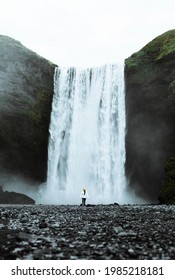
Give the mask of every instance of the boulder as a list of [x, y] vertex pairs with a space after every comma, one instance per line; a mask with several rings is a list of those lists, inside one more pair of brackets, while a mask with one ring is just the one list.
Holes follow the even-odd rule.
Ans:
[[28, 196], [20, 193], [5, 191], [4, 192], [1, 186], [0, 187], [0, 204], [35, 204], [35, 201], [31, 198]]

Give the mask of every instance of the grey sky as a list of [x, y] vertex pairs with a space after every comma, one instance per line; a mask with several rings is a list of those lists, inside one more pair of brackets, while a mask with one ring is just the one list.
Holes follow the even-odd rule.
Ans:
[[140, 49], [151, 40], [162, 33], [175, 28], [175, 0], [26, 0], [0, 0], [0, 34], [9, 36], [21, 42], [22, 44], [55, 63], [62, 66], [92, 66], [101, 65], [107, 63], [115, 63], [129, 56]]

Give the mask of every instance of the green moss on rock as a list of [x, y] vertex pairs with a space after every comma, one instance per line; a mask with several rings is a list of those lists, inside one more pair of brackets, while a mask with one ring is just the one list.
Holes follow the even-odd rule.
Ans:
[[173, 29], [155, 38], [155, 39], [150, 42], [138, 52], [133, 54], [130, 58], [126, 59], [125, 63], [126, 61], [127, 68], [134, 69], [138, 69], [138, 65], [142, 62], [146, 63], [145, 62], [151, 59], [151, 60], [158, 61], [167, 57], [171, 57], [171, 55], [175, 56], [175, 29]]

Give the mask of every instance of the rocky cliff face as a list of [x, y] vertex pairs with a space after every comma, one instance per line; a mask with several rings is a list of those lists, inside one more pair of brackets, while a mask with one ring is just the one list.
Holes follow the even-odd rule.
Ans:
[[127, 128], [126, 143], [126, 172], [132, 187], [137, 189], [137, 192], [156, 201], [157, 201], [164, 176], [164, 168], [167, 160], [171, 157], [175, 155], [175, 30], [171, 30], [156, 38], [138, 52], [134, 54], [125, 61], [126, 95]]
[[1, 170], [7, 170], [11, 172], [18, 172], [29, 177], [42, 181], [46, 179], [47, 157], [48, 135], [48, 130], [50, 119], [51, 105], [53, 93], [53, 80], [55, 65], [21, 45], [21, 43], [5, 36], [0, 36], [0, 164]]

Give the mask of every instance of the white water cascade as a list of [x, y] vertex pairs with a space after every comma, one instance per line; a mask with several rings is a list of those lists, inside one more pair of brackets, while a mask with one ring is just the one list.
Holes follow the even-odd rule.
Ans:
[[124, 66], [112, 65], [108, 65], [97, 68], [78, 69], [72, 68], [57, 68], [55, 72], [54, 81], [54, 92], [51, 117], [50, 130], [50, 136], [48, 153], [47, 193], [51, 203], [66, 204], [80, 204], [80, 194], [83, 187], [87, 189], [89, 196], [87, 203], [125, 203], [125, 195], [126, 185], [124, 164], [125, 166], [125, 101], [124, 78]]

